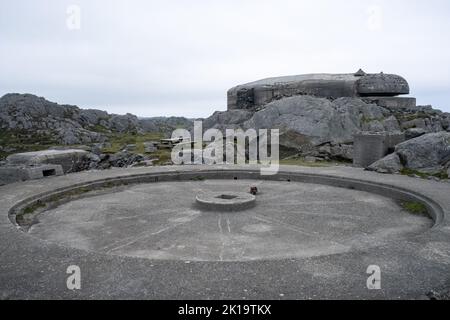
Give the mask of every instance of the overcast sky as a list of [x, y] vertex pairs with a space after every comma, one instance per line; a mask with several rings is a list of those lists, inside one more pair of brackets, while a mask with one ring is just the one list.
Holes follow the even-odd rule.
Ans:
[[274, 1], [254, 0], [191, 0], [143, 1], [81, 0], [0, 0], [0, 96], [8, 92], [33, 93], [59, 103], [75, 104], [83, 108], [97, 108], [120, 114], [129, 112], [141, 116], [170, 116], [207, 117], [216, 110], [226, 110], [226, 90], [235, 85], [273, 76], [312, 73], [350, 73], [362, 68], [367, 72], [399, 73], [409, 81], [412, 95], [417, 97], [420, 104], [430, 104], [450, 113], [450, 2], [446, 0], [341, 0], [278, 0]]

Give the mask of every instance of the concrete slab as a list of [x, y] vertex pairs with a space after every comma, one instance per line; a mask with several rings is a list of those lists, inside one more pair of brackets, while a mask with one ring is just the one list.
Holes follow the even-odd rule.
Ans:
[[[399, 176], [382, 175], [348, 167], [317, 168], [281, 167], [279, 175], [269, 178], [260, 176], [258, 167], [183, 166], [162, 168], [158, 167], [86, 172], [8, 185], [0, 188], [0, 298], [113, 299], [127, 298], [146, 299], [352, 299], [414, 299], [423, 297], [426, 292], [450, 286], [450, 247], [449, 202], [450, 184]], [[192, 203], [195, 189], [216, 189], [247, 186], [248, 182], [261, 182], [259, 197], [268, 197], [261, 210], [245, 211], [231, 219], [226, 213], [207, 215], [182, 204], [183, 198]], [[86, 194], [84, 198], [68, 202], [43, 213], [28, 234], [16, 228], [8, 215], [11, 209], [35, 199], [95, 184], [111, 184], [118, 181], [124, 184], [103, 194]], [[422, 201], [434, 211], [434, 225], [421, 217], [410, 217], [396, 206], [396, 198], [401, 196]], [[82, 288], [74, 291], [66, 289], [67, 269], [72, 264], [81, 268]], [[381, 267], [381, 290], [368, 290], [366, 270], [371, 264]], [[176, 185], [176, 193], [166, 194], [170, 184]], [[173, 205], [167, 200], [175, 194], [180, 196]], [[265, 215], [260, 221], [253, 217], [261, 214]], [[218, 251], [223, 247], [222, 262]], [[114, 233], [118, 241], [113, 245]], [[254, 243], [245, 239], [258, 239]], [[106, 254], [108, 248], [116, 249]], [[266, 246], [258, 245], [261, 240]]]
[[[422, 233], [433, 226], [431, 218], [408, 213], [391, 199], [365, 192], [313, 184], [256, 180], [207, 180], [205, 181], [165, 182], [135, 185], [125, 189], [119, 188], [110, 193], [70, 202], [38, 216], [38, 223], [31, 227], [29, 234], [38, 238], [70, 247], [102, 253], [154, 259], [201, 261], [242, 261], [313, 257], [348, 252], [362, 248], [370, 248]], [[243, 194], [255, 183], [260, 191], [255, 206], [244, 211], [230, 212], [225, 208], [218, 211], [196, 206], [196, 194]]]

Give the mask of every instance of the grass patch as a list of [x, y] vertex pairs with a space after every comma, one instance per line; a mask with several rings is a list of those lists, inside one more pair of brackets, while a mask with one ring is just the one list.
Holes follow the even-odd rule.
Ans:
[[171, 150], [169, 149], [160, 149], [155, 152], [151, 153], [152, 156], [159, 159], [156, 161], [152, 163], [155, 165], [163, 165], [168, 162], [171, 161]]
[[192, 181], [202, 181], [206, 180], [206, 178], [202, 176], [196, 176], [196, 177], [189, 179]]
[[402, 175], [409, 176], [417, 176], [424, 179], [429, 179], [427, 178], [433, 177], [438, 178], [442, 180], [447, 179], [449, 178], [448, 174], [446, 171], [442, 171], [438, 173], [433, 174], [429, 174], [416, 170], [404, 168], [400, 170], [400, 174]]
[[107, 134], [112, 132], [105, 127], [101, 125], [95, 125], [91, 127], [90, 126], [89, 130], [94, 131], [100, 133]]
[[25, 130], [0, 130], [0, 145], [5, 149], [0, 152], [0, 160], [4, 159], [8, 156], [15, 153], [27, 152], [45, 150], [57, 144], [57, 141], [50, 135], [46, 135], [41, 133], [24, 131]]
[[410, 213], [417, 215], [421, 215], [429, 217], [428, 216], [428, 212], [427, 208], [423, 203], [417, 202], [402, 202], [401, 205], [404, 209]]
[[163, 138], [163, 134], [157, 133], [147, 133], [143, 134], [133, 133], [124, 133], [122, 134], [115, 133], [111, 134], [106, 134], [111, 145], [111, 147], [102, 149], [102, 153], [108, 153], [112, 154], [120, 151], [127, 145], [132, 144], [136, 145], [135, 153], [145, 154], [145, 148], [144, 143], [151, 141], [158, 141]]
[[361, 118], [361, 123], [365, 124], [369, 123], [373, 121], [378, 121], [382, 122], [383, 120], [383, 118], [373, 118], [367, 117], [363, 115]]
[[47, 206], [43, 203], [41, 202], [37, 202], [31, 205], [26, 207], [23, 211], [24, 214], [30, 214], [38, 210], [39, 209], [46, 207]]
[[334, 162], [326, 161], [308, 162], [303, 159], [299, 158], [294, 158], [296, 159], [288, 159], [280, 160], [280, 165], [305, 166], [303, 167], [329, 167], [338, 165], [343, 163]]

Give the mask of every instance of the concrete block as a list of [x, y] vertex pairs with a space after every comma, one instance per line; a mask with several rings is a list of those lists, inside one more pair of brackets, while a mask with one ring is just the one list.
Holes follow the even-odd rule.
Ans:
[[354, 145], [353, 162], [355, 166], [367, 168], [372, 164], [394, 151], [396, 145], [405, 141], [405, 134], [398, 132], [400, 133], [363, 133], [354, 135]]
[[387, 151], [385, 144], [385, 134], [358, 134], [354, 136], [354, 147], [353, 162], [355, 166], [360, 167], [367, 167], [378, 160], [382, 158], [386, 155]]
[[418, 110], [416, 99], [417, 98], [409, 97], [364, 97], [363, 100], [367, 103], [373, 103], [385, 108], [392, 109]]
[[11, 155], [6, 159], [8, 164], [12, 166], [36, 166], [44, 164], [50, 164], [61, 165], [64, 173], [77, 172], [79, 168], [89, 153], [87, 151], [75, 149], [71, 149], [67, 150], [47, 150], [34, 152], [20, 153]]
[[8, 166], [0, 167], [0, 185], [29, 180], [40, 179], [52, 176], [59, 176], [64, 174], [63, 169], [61, 165], [40, 165], [38, 166]]

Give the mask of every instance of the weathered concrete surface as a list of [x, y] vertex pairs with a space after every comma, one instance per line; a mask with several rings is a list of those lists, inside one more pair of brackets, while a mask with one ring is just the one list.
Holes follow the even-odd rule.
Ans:
[[[422, 233], [432, 227], [433, 221], [428, 217], [411, 215], [391, 199], [365, 192], [320, 185], [291, 182], [252, 180], [207, 180], [203, 181], [165, 182], [137, 185], [125, 189], [120, 188], [115, 192], [70, 202], [55, 209], [45, 212], [38, 217], [39, 223], [32, 226], [28, 233], [38, 238], [67, 246], [101, 253], [155, 259], [202, 261], [242, 261], [304, 258], [350, 252], [359, 249], [366, 249]], [[236, 201], [255, 198], [248, 191], [251, 185], [257, 185], [259, 193], [253, 207], [243, 211], [230, 212], [228, 206], [237, 204], [214, 198], [216, 195], [244, 193]], [[196, 193], [203, 194], [202, 203], [214, 201], [216, 205], [196, 206]]]
[[[195, 190], [200, 190], [195, 198], [197, 204], [197, 208], [201, 211], [220, 212], [224, 213], [227, 212], [233, 212], [237, 213], [239, 211], [247, 210], [254, 207], [256, 203], [256, 197], [248, 192], [253, 185], [249, 180], [246, 184], [237, 186], [235, 182], [229, 189], [221, 188], [217, 191], [210, 191], [213, 189], [218, 189], [210, 184], [204, 185], [202, 189], [200, 185]], [[189, 190], [189, 196], [182, 204], [187, 205], [192, 204], [192, 194]], [[172, 192], [173, 184], [167, 184], [167, 191]], [[221, 186], [228, 185], [223, 181], [217, 182]], [[192, 187], [188, 184], [178, 184], [177, 186]], [[178, 198], [176, 202], [179, 202]]]
[[[228, 110], [241, 109], [246, 109], [251, 110], [259, 107], [283, 97], [290, 97], [298, 95], [307, 95], [325, 98], [353, 97], [368, 96], [385, 96], [390, 97], [402, 94], [409, 94], [409, 86], [406, 80], [399, 76], [390, 74], [369, 74], [358, 73], [354, 74], [311, 74], [269, 78], [237, 86], [230, 89], [227, 94], [228, 100]], [[409, 101], [408, 106], [413, 102]]]
[[[410, 235], [404, 234], [394, 241], [370, 241], [370, 234], [367, 235], [368, 244], [356, 242], [347, 252], [307, 257], [294, 257], [271, 260], [231, 261], [203, 261], [136, 258], [105, 254], [72, 248], [50, 241], [44, 241], [14, 228], [7, 215], [8, 209], [25, 198], [64, 187], [96, 180], [124, 176], [168, 172], [178, 175], [186, 170], [200, 173], [204, 170], [219, 170], [225, 173], [231, 169], [219, 167], [186, 166], [186, 167], [120, 169], [97, 172], [86, 172], [65, 176], [8, 185], [0, 188], [0, 298], [41, 298], [92, 299], [96, 298], [179, 299], [299, 299], [320, 298], [393, 299], [422, 298], [428, 291], [450, 286], [450, 227], [449, 222], [450, 202], [448, 196], [450, 192], [450, 184], [397, 176], [381, 175], [357, 169], [340, 167], [320, 168], [281, 167], [281, 171], [291, 174], [315, 174], [324, 177], [342, 177], [410, 190], [432, 199], [442, 207], [443, 216], [433, 228], [425, 231], [418, 224], [412, 223], [418, 228]], [[79, 292], [66, 289], [67, 267], [74, 264], [80, 266], [82, 274], [82, 288]], [[379, 265], [382, 272], [382, 290], [366, 290], [367, 273], [368, 265]], [[151, 196], [144, 189], [143, 193], [136, 192], [131, 195], [150, 199], [148, 207], [161, 205], [159, 201], [151, 201]], [[111, 219], [117, 218], [122, 212], [124, 218], [133, 216], [126, 208], [118, 207], [118, 213], [109, 212]], [[306, 187], [305, 193], [292, 191], [292, 199], [300, 198], [310, 192]], [[187, 220], [188, 212], [180, 207], [180, 223]], [[275, 213], [283, 215], [287, 213], [280, 204]], [[247, 231], [265, 231], [261, 226], [248, 228]], [[342, 207], [340, 214], [345, 215], [352, 205]], [[221, 225], [224, 232], [229, 229], [223, 219]], [[375, 208], [377, 201], [371, 201], [367, 208]], [[101, 217], [101, 204], [97, 215], [92, 222]], [[330, 225], [323, 228], [333, 229], [331, 216]], [[369, 225], [372, 231], [377, 229], [377, 225]], [[361, 215], [368, 215], [368, 210], [363, 209]], [[356, 219], [358, 213], [354, 212], [349, 215]], [[104, 228], [105, 239], [110, 230]], [[411, 227], [409, 218], [404, 226]], [[317, 180], [311, 175], [311, 182]], [[344, 228], [344, 223], [336, 227]], [[355, 229], [348, 225], [350, 231]]]
[[390, 133], [386, 132], [382, 133], [378, 133], [363, 132], [354, 135], [354, 143], [353, 162], [355, 166], [364, 168], [368, 167], [379, 160], [385, 157], [388, 153], [393, 152], [396, 146], [405, 140], [405, 135], [402, 133]]
[[36, 179], [40, 179], [51, 176], [58, 176], [63, 175], [63, 170], [61, 165], [51, 165], [47, 165], [27, 166], [6, 166], [0, 167], [0, 185], [3, 185], [16, 182]]
[[373, 103], [379, 106], [384, 107], [390, 109], [394, 109], [418, 110], [417, 105], [416, 98], [410, 97], [364, 97], [363, 100], [367, 103]]
[[14, 154], [7, 157], [7, 163], [14, 165], [25, 165], [30, 166], [34, 165], [51, 164], [61, 165], [63, 169], [64, 173], [76, 172], [79, 171], [77, 167], [83, 166], [84, 158], [89, 154], [87, 151], [76, 149], [69, 149], [67, 150], [47, 150]]

